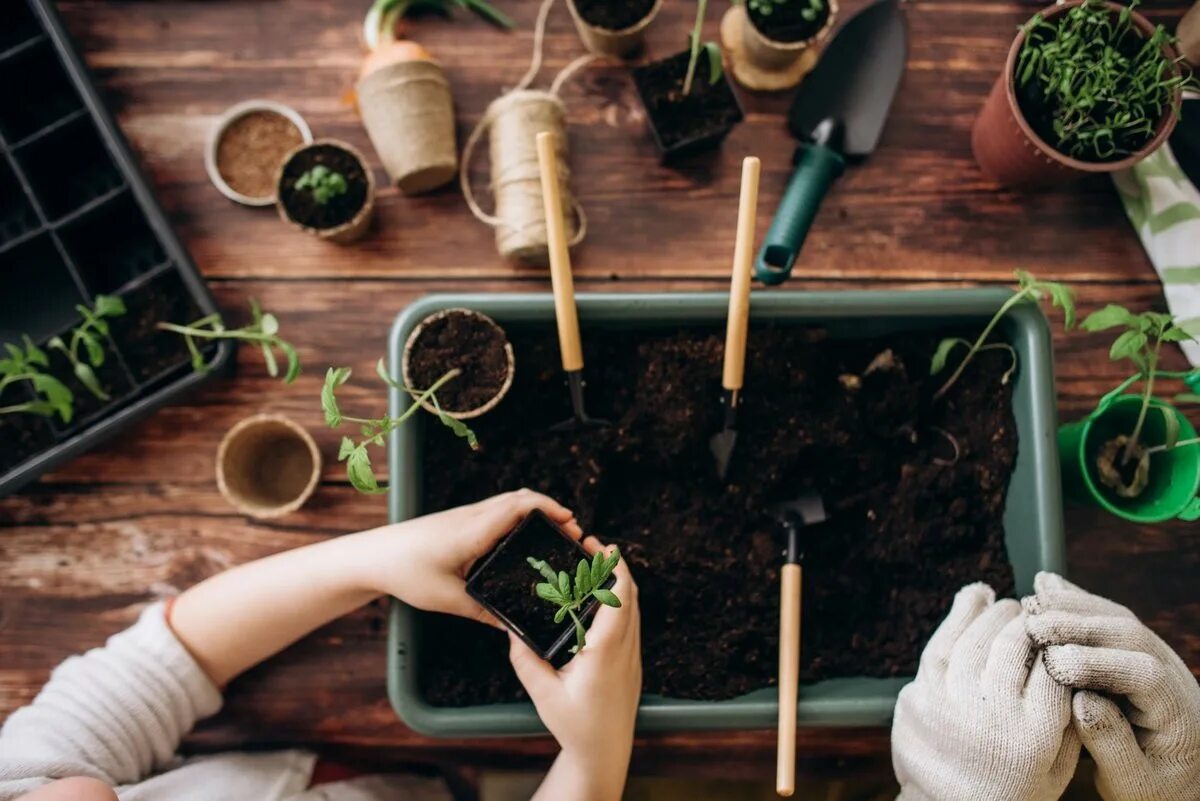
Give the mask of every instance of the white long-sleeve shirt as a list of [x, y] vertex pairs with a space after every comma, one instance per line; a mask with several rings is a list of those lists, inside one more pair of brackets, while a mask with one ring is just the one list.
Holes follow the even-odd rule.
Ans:
[[174, 635], [165, 619], [162, 604], [149, 607], [134, 626], [111, 637], [105, 646], [68, 659], [56, 669], [33, 703], [14, 712], [0, 729], [0, 801], [9, 801], [56, 779], [81, 776], [99, 779], [113, 786], [121, 801], [379, 801], [386, 798], [407, 801], [446, 801], [449, 797], [441, 782], [418, 777], [371, 776], [309, 788], [316, 756], [299, 750], [249, 754], [230, 754], [184, 759], [176, 754], [181, 740], [198, 721], [217, 712], [223, 703], [221, 693]]

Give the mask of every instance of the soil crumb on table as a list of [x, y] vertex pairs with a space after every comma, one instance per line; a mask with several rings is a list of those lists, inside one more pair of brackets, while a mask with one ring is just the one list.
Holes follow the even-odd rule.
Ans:
[[[929, 377], [929, 359], [942, 335], [977, 332], [908, 333], [875, 339], [833, 340], [807, 328], [753, 328], [751, 333], [739, 434], [727, 484], [718, 482], [707, 440], [720, 429], [721, 334], [716, 330], [584, 332], [589, 413], [614, 421], [613, 428], [560, 434], [547, 429], [571, 414], [553, 327], [508, 330], [518, 364], [513, 387], [498, 408], [473, 422], [483, 449], [473, 454], [441, 426], [425, 423], [424, 510], [434, 512], [528, 485], [571, 507], [586, 532], [620, 546], [640, 587], [645, 692], [686, 699], [727, 699], [774, 684], [777, 666], [779, 575], [783, 542], [769, 510], [810, 484], [822, 494], [830, 520], [804, 530], [802, 681], [849, 676], [891, 677], [915, 674], [920, 652], [959, 587], [974, 581], [988, 581], [1001, 596], [1013, 593], [1014, 581], [1003, 543], [1002, 510], [1018, 447], [1010, 387], [1000, 383], [1010, 356], [998, 351], [981, 353], [941, 403], [930, 402], [943, 377]], [[417, 673], [423, 695], [435, 706], [466, 706], [524, 698], [508, 661], [506, 635], [463, 619], [424, 614], [426, 632]]]

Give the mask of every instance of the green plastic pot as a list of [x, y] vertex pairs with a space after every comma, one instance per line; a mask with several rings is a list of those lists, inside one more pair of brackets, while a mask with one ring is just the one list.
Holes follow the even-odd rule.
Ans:
[[[1034, 575], [1041, 569], [1063, 573], [1065, 562], [1058, 459], [1054, 438], [1057, 425], [1049, 324], [1038, 307], [1022, 303], [1008, 315], [996, 331], [1017, 351], [1020, 364], [1013, 386], [1013, 408], [1019, 435], [1019, 448], [1004, 517], [1007, 550], [1020, 594], [1031, 593]], [[859, 338], [955, 325], [983, 325], [1012, 294], [1000, 288], [909, 292], [756, 292], [751, 299], [751, 321], [784, 325], [822, 325], [835, 338]], [[408, 727], [429, 736], [464, 737], [545, 733], [530, 702], [454, 708], [434, 707], [420, 695], [417, 673], [421, 648], [437, 647], [437, 634], [425, 614], [393, 599], [389, 629], [388, 680], [390, 701]], [[580, 294], [577, 299], [584, 338], [604, 329], [653, 329], [710, 326], [714, 332], [723, 332], [729, 299], [725, 293], [625, 294]], [[691, 701], [644, 695], [637, 718], [639, 731], [775, 728], [777, 720], [777, 690], [769, 687], [726, 701]], [[847, 677], [802, 685], [798, 705], [799, 725], [887, 725], [899, 690], [912, 678]], [[449, 307], [467, 307], [486, 313], [505, 327], [540, 326], [549, 338], [556, 337], [551, 294], [457, 294], [426, 296], [401, 313], [390, 334], [389, 353], [391, 373], [399, 374], [399, 358], [410, 330], [427, 315]], [[405, 426], [393, 433], [389, 449], [391, 521], [401, 521], [421, 515], [421, 434], [418, 426]], [[406, 394], [391, 392], [390, 414], [400, 414], [411, 402]], [[420, 426], [430, 424], [427, 415], [420, 415]]]
[[[1187, 445], [1151, 456], [1150, 483], [1137, 498], [1122, 498], [1100, 483], [1095, 471], [1095, 458], [1103, 445], [1117, 435], [1131, 433], [1135, 426], [1142, 399], [1135, 395], [1122, 395], [1101, 413], [1061, 427], [1058, 438], [1062, 463], [1064, 491], [1074, 500], [1097, 505], [1122, 518], [1139, 523], [1157, 523], [1175, 519], [1194, 521], [1200, 517], [1200, 445]], [[1164, 440], [1165, 426], [1162, 415], [1155, 413], [1147, 416], [1141, 441], [1152, 446]], [[1195, 438], [1197, 432], [1183, 414], [1168, 403], [1155, 399], [1151, 405], [1172, 411], [1180, 425], [1179, 439]]]

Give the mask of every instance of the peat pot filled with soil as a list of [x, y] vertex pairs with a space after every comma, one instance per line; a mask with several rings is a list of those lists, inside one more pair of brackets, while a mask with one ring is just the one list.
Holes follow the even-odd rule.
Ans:
[[[993, 290], [929, 292], [762, 293], [753, 298], [737, 445], [725, 482], [718, 478], [708, 442], [722, 427], [722, 355], [728, 296], [722, 293], [578, 295], [589, 410], [611, 426], [557, 431], [553, 424], [569, 416], [551, 295], [431, 296], [411, 305], [397, 320], [388, 345], [394, 362], [415, 328], [437, 311], [469, 305], [503, 325], [521, 366], [504, 403], [471, 424], [481, 447], [473, 451], [429, 414], [392, 434], [390, 512], [394, 522], [525, 487], [544, 492], [573, 510], [583, 530], [618, 548], [639, 586], [645, 688], [638, 720], [642, 731], [776, 726], [780, 583], [785, 536], [774, 511], [807, 488], [820, 492], [829, 519], [801, 530], [804, 580], [799, 719], [803, 725], [880, 725], [890, 719], [898, 690], [914, 675], [921, 650], [961, 585], [987, 580], [1001, 596], [1028, 593], [1037, 570], [1061, 570], [1064, 563], [1049, 325], [1032, 303], [1014, 305], [991, 335], [1016, 353], [1016, 373], [1011, 352], [999, 347], [976, 353], [947, 392], [934, 399], [946, 377], [929, 374], [933, 357], [945, 336], [975, 338], [1012, 293]], [[392, 703], [410, 728], [442, 736], [532, 733], [542, 728], [510, 667], [505, 634], [469, 620], [420, 612], [396, 602], [391, 623], [389, 682]], [[392, 389], [391, 408], [403, 408], [404, 386]]]
[[445, 309], [430, 316], [413, 329], [405, 345], [401, 366], [404, 385], [419, 393], [437, 385], [436, 407], [432, 396], [420, 402], [423, 407], [436, 414], [440, 411], [459, 420], [475, 418], [495, 408], [508, 392], [513, 382], [515, 371], [514, 353], [503, 329], [487, 315], [465, 308]]
[[625, 58], [634, 55], [642, 49], [645, 30], [660, 10], [663, 0], [568, 0], [568, 7], [581, 39], [588, 50], [594, 53], [619, 58]]
[[699, 58], [690, 91], [685, 93], [684, 87], [691, 55], [688, 50], [670, 57], [634, 68], [632, 72], [636, 89], [645, 109], [654, 140], [665, 160], [718, 145], [744, 116], [741, 106], [722, 69], [714, 76], [714, 62], [708, 58]]
[[1164, 143], [1176, 124], [1186, 78], [1172, 36], [1129, 7], [1102, 0], [1070, 0], [1042, 11], [1021, 28], [1009, 51], [1005, 66], [974, 124], [972, 134], [972, 151], [985, 176], [1013, 188], [1060, 184], [1089, 173], [1115, 172], [1136, 164]]
[[360, 238], [368, 230], [374, 205], [374, 178], [362, 155], [349, 144], [325, 138], [297, 148], [286, 156], [279, 170], [277, 181], [277, 207], [282, 219], [311, 234], [339, 244], [347, 244]]
[[749, 89], [763, 91], [780, 91], [797, 85], [816, 64], [820, 47], [836, 23], [838, 11], [837, 0], [753, 0], [744, 4], [735, 4], [722, 19], [722, 39], [731, 54], [731, 67], [737, 81]]

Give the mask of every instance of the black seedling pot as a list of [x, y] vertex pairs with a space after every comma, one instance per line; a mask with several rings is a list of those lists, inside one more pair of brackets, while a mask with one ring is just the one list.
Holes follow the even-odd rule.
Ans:
[[[556, 570], [565, 571], [573, 577], [580, 560], [590, 560], [589, 554], [541, 511], [534, 510], [486, 556], [476, 564], [467, 580], [467, 593], [502, 622], [543, 659], [553, 661], [575, 640], [574, 627], [569, 618], [561, 623], [553, 622], [556, 607], [536, 595], [535, 586], [546, 579], [526, 561], [528, 557], [544, 560]], [[580, 619], [586, 624], [595, 613], [599, 602], [589, 597], [580, 614]], [[610, 578], [602, 587], [611, 588], [616, 579]]]
[[634, 68], [632, 72], [636, 89], [645, 109], [654, 139], [665, 161], [718, 145], [745, 116], [727, 76], [723, 75], [715, 82], [710, 82], [709, 61], [702, 55], [697, 66], [692, 90], [686, 97], [682, 91], [690, 55], [688, 50], [670, 57]]

